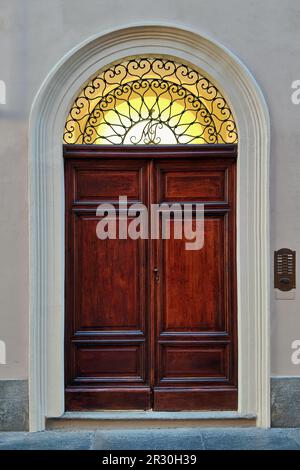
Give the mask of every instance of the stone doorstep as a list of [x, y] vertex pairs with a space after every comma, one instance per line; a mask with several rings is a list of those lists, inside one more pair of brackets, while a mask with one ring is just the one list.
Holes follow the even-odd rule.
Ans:
[[255, 415], [242, 415], [237, 412], [232, 411], [224, 412], [165, 412], [143, 411], [107, 411], [103, 412], [66, 412], [61, 417], [55, 418], [48, 418], [46, 422], [46, 430], [64, 429], [81, 430], [85, 429], [114, 428], [169, 428], [212, 427], [253, 427], [257, 424]]

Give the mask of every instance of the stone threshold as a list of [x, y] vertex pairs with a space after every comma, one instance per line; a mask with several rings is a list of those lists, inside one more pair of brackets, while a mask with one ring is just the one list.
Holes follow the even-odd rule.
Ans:
[[86, 429], [113, 428], [154, 428], [187, 427], [251, 427], [256, 425], [256, 416], [251, 414], [241, 414], [235, 411], [221, 411], [203, 412], [197, 411], [161, 412], [149, 410], [150, 411], [110, 411], [88, 412], [66, 412], [61, 417], [55, 418], [48, 418], [46, 422], [46, 429], [50, 430], [59, 429], [77, 429], [81, 430]]

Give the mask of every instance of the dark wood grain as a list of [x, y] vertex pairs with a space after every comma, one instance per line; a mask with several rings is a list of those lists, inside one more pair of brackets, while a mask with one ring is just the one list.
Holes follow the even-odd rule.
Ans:
[[150, 334], [148, 309], [149, 287], [148, 268], [149, 253], [148, 240], [116, 239], [100, 240], [96, 234], [96, 228], [100, 218], [95, 214], [99, 203], [108, 202], [117, 208], [118, 195], [127, 196], [131, 202], [142, 202], [148, 207], [149, 185], [148, 164], [143, 160], [75, 160], [66, 160], [65, 172], [66, 176], [66, 331], [65, 335], [66, 379], [66, 405], [69, 410], [100, 408], [121, 409], [150, 408], [149, 355], [148, 351]]
[[237, 157], [237, 144], [216, 144], [194, 145], [159, 145], [159, 147], [151, 145], [150, 146], [138, 145], [124, 145], [120, 146], [106, 145], [82, 145], [64, 144], [63, 147], [64, 158], [88, 158], [92, 159], [107, 158], [137, 158], [160, 159], [163, 157], [175, 159], [178, 158], [196, 158], [208, 156], [209, 157]]
[[[186, 238], [175, 240], [172, 229], [170, 240], [155, 240], [156, 252], [156, 265], [159, 269], [160, 279], [156, 288], [156, 327], [154, 409], [161, 410], [181, 410], [183, 401], [192, 400], [185, 409], [215, 409], [219, 401], [219, 409], [235, 409], [237, 405], [237, 361], [235, 259], [235, 158], [203, 157], [196, 160], [156, 160], [155, 165], [155, 202], [161, 203], [167, 200], [181, 205], [196, 202], [203, 202], [205, 209], [205, 232], [203, 249], [191, 251], [185, 249]], [[193, 390], [201, 384], [206, 392], [199, 395]], [[220, 394], [216, 386], [222, 387], [224, 395], [224, 405], [220, 401]], [[168, 190], [168, 179], [175, 181]]]
[[[138, 147], [90, 146], [64, 145], [66, 201], [66, 279], [65, 358], [66, 408], [70, 410], [128, 409], [183, 410], [237, 409], [237, 311], [236, 288], [236, 163], [237, 149], [236, 145]], [[204, 247], [198, 251], [185, 250], [185, 240], [174, 239], [172, 231], [170, 240], [99, 240], [96, 236], [97, 215], [96, 210], [99, 203], [108, 202], [116, 206], [119, 195], [127, 195], [129, 203], [142, 202], [148, 207], [153, 203], [177, 203], [181, 205], [202, 202], [205, 207], [205, 234]], [[158, 276], [154, 276], [154, 268], [158, 268]]]

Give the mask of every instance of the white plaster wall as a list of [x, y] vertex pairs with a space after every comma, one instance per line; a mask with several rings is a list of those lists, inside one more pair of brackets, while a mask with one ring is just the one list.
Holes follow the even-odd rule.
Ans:
[[[0, 338], [7, 343], [7, 365], [0, 365], [0, 378], [27, 378], [28, 320], [28, 269], [27, 136], [30, 107], [36, 93], [44, 78], [58, 60], [74, 46], [91, 36], [113, 28], [121, 28], [129, 24], [162, 23], [185, 27], [206, 34], [233, 51], [249, 68], [257, 80], [267, 100], [271, 117], [271, 250], [285, 246], [295, 249], [300, 253], [300, 154], [300, 106], [293, 105], [290, 98], [292, 81], [300, 78], [300, 2], [296, 0], [205, 0], [103, 0], [0, 0], [0, 78], [7, 83], [7, 105], [0, 105]], [[291, 363], [291, 342], [295, 339], [300, 339], [300, 302], [297, 288], [295, 300], [274, 300], [273, 289], [271, 294], [272, 350], [272, 375], [300, 375], [300, 367]]]

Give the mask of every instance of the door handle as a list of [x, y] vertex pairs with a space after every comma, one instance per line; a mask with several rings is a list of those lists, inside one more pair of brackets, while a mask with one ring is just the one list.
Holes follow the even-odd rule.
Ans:
[[159, 270], [156, 266], [153, 270], [154, 276], [155, 281], [158, 282], [159, 282]]

